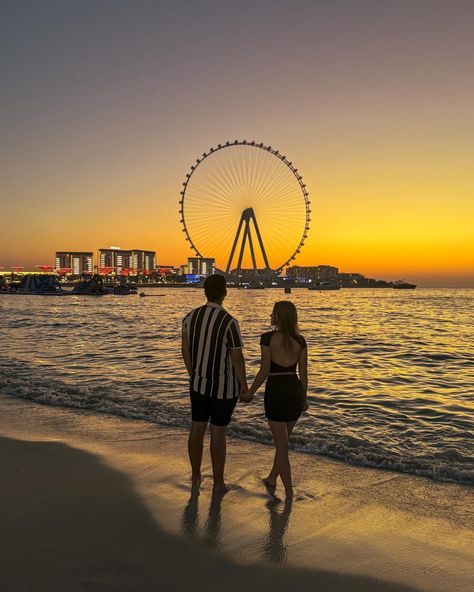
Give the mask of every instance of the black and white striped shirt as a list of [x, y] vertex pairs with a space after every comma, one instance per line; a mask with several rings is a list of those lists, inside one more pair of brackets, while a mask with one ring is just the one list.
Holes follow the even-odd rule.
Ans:
[[243, 344], [238, 323], [223, 307], [215, 303], [209, 302], [204, 305], [190, 312], [183, 320], [183, 330], [186, 334], [188, 339], [191, 353], [192, 369], [190, 384], [192, 390], [201, 394], [224, 399], [236, 398], [239, 393], [239, 385], [234, 370], [230, 354], [230, 349], [243, 347]]

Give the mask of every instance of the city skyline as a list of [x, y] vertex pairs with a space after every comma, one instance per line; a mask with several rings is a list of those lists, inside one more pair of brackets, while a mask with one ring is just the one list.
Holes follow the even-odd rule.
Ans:
[[261, 140], [284, 151], [302, 173], [310, 193], [313, 215], [307, 242], [294, 263], [301, 266], [331, 261], [340, 268], [387, 280], [403, 277], [422, 286], [474, 286], [474, 216], [472, 167], [473, 83], [469, 71], [474, 52], [470, 25], [474, 12], [470, 3], [417, 5], [390, 6], [366, 1], [355, 4], [295, 2], [290, 8], [282, 3], [241, 3], [222, 11], [211, 1], [195, 7], [179, 3], [167, 7], [151, 2], [124, 3], [111, 8], [105, 4], [75, 5], [47, 2], [24, 9], [14, 4], [6, 6], [0, 28], [4, 39], [0, 163], [1, 219], [0, 266], [44, 264], [57, 245], [76, 251], [87, 251], [89, 244], [138, 244], [157, 253], [159, 261], [178, 265], [192, 255], [180, 231], [178, 199], [184, 175], [196, 158], [211, 146], [234, 137]]

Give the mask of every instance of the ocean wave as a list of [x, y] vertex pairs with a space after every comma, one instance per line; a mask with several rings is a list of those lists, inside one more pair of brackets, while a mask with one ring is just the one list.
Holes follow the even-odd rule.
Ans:
[[[48, 377], [38, 375], [28, 364], [13, 362], [8, 367], [3, 364], [0, 368], [0, 395], [24, 399], [40, 404], [80, 409], [147, 421], [170, 427], [187, 427], [189, 423], [189, 410], [186, 400], [171, 402], [150, 396], [141, 389], [129, 389], [124, 386], [119, 393], [116, 385], [79, 385]], [[303, 418], [292, 440], [292, 449], [309, 454], [320, 455], [340, 460], [352, 465], [371, 467], [428, 477], [437, 480], [454, 482], [462, 484], [474, 484], [474, 460], [452, 446], [418, 456], [403, 455], [398, 451], [360, 436], [332, 430], [318, 430]], [[237, 414], [229, 429], [230, 436], [266, 444], [272, 443], [270, 433], [263, 426], [262, 422], [246, 421], [247, 417]]]

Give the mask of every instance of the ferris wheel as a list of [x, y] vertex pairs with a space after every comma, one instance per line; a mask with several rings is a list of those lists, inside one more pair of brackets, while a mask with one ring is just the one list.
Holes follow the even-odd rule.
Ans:
[[181, 193], [179, 210], [182, 229], [191, 248], [199, 257], [215, 259], [217, 268], [229, 272], [243, 268], [273, 270], [279, 272], [298, 255], [308, 235], [311, 214], [309, 196], [302, 177], [295, 166], [275, 148], [253, 141], [235, 140], [219, 144], [197, 159], [186, 175]]

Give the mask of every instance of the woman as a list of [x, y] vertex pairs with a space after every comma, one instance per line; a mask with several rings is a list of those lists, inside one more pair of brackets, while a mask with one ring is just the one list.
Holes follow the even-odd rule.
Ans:
[[[265, 412], [276, 448], [273, 466], [268, 476], [264, 479], [264, 483], [273, 491], [276, 487], [278, 475], [282, 479], [287, 498], [292, 498], [293, 492], [291, 470], [288, 453], [289, 441], [292, 431], [301, 413], [308, 408], [307, 397], [307, 349], [305, 340], [298, 330], [296, 308], [291, 301], [281, 301], [275, 303], [271, 317], [272, 331], [263, 334], [260, 341], [261, 349], [261, 362], [260, 369], [248, 393], [249, 401], [266, 379], [265, 398]], [[296, 371], [298, 365], [299, 379]]]

